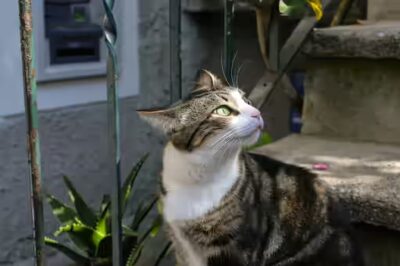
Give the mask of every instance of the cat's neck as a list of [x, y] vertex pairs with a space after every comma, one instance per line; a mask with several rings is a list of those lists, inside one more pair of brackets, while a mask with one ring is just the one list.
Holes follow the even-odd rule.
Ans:
[[178, 220], [193, 219], [203, 215], [217, 205], [235, 183], [238, 178], [240, 173], [239, 166], [240, 161], [239, 156], [240, 151], [219, 155], [205, 149], [194, 152], [188, 152], [177, 150], [170, 142], [164, 150], [162, 179], [164, 188], [168, 192], [165, 201], [165, 215], [168, 220]]
[[176, 148], [170, 143], [168, 143], [164, 150], [163, 163], [163, 181], [167, 191], [174, 191], [182, 188], [185, 189], [217, 182], [223, 179], [238, 175], [239, 167], [239, 151], [223, 154], [214, 154], [213, 152], [206, 149], [193, 152], [182, 151]]

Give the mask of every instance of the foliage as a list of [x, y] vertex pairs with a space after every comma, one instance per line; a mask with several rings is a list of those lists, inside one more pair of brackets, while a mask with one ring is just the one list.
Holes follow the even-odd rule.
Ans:
[[319, 20], [321, 19], [323, 15], [323, 10], [321, 0], [280, 0], [279, 3], [279, 8], [280, 12], [284, 15], [291, 16], [300, 16], [306, 12], [307, 6], [308, 6], [312, 9], [318, 21]]
[[[111, 201], [109, 195], [104, 195], [101, 203], [97, 211], [90, 208], [83, 198], [77, 191], [68, 177], [64, 177], [64, 181], [68, 190], [69, 198], [74, 207], [69, 206], [51, 195], [47, 195], [47, 200], [51, 207], [54, 215], [62, 225], [53, 233], [55, 237], [66, 234], [72, 240], [73, 245], [64, 244], [54, 239], [47, 237], [45, 239], [45, 244], [58, 250], [80, 265], [91, 266], [96, 265], [112, 266], [111, 217]], [[158, 201], [156, 197], [147, 202], [141, 202], [138, 207], [130, 224], [128, 225], [123, 225], [123, 261], [127, 266], [131, 266], [135, 265], [139, 258], [145, 245], [145, 241], [148, 237], [157, 235], [162, 222], [160, 214], [154, 219], [150, 227], [143, 231], [141, 227], [145, 219]], [[121, 211], [124, 215], [127, 205], [133, 194], [133, 190], [136, 179], [144, 163], [148, 156], [146, 155], [135, 165], [125, 180], [121, 189], [122, 201]], [[160, 254], [159, 262], [165, 254]]]
[[249, 151], [254, 149], [268, 144], [272, 142], [273, 141], [271, 136], [268, 133], [264, 132], [263, 132], [260, 137], [258, 141], [253, 145], [247, 148], [246, 150]]

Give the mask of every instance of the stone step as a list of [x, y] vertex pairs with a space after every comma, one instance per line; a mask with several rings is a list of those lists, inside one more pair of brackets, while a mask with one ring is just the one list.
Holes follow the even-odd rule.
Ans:
[[[326, 183], [349, 209], [351, 213], [351, 217], [354, 222], [361, 222], [373, 225], [383, 226], [400, 232], [400, 146], [363, 142], [351, 142], [342, 140], [302, 135], [292, 135], [281, 140], [257, 149], [253, 152], [271, 157], [287, 163], [305, 167], [313, 172]], [[328, 166], [328, 170], [314, 170], [313, 166], [318, 163], [323, 163]]]
[[400, 21], [388, 21], [384, 22], [377, 22], [366, 25], [354, 25], [315, 29], [313, 33], [305, 44], [303, 51], [306, 55], [316, 58], [356, 58], [379, 59], [400, 59]]
[[303, 51], [309, 58], [306, 68], [305, 90], [302, 133], [331, 137], [337, 137], [360, 141], [373, 141], [385, 143], [400, 143], [400, 88], [400, 44], [400, 22], [384, 22], [361, 26], [344, 26], [315, 30]]

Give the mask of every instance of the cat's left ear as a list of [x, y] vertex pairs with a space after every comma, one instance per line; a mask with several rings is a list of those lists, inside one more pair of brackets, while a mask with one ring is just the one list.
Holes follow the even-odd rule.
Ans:
[[179, 130], [180, 126], [179, 111], [174, 108], [168, 108], [170, 109], [154, 110], [137, 110], [137, 112], [142, 119], [146, 121], [152, 126], [160, 130], [164, 133], [168, 135], [178, 130]]
[[200, 90], [214, 90], [223, 88], [229, 85], [224, 81], [220, 79], [214, 74], [208, 70], [202, 69], [197, 74], [197, 79], [195, 87], [194, 85], [193, 91]]

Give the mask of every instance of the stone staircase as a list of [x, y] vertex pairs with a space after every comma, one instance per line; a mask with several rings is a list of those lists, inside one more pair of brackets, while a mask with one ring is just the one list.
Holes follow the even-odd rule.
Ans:
[[[289, 136], [275, 143], [259, 148], [255, 152], [308, 168], [314, 172], [327, 183], [351, 212], [351, 217], [357, 228], [363, 243], [364, 254], [369, 266], [396, 266], [400, 265], [400, 198], [400, 22], [386, 22], [367, 25], [345, 26], [315, 30], [304, 47], [303, 52], [309, 60], [306, 67], [305, 98], [303, 112], [303, 126], [301, 134]], [[323, 170], [316, 170], [314, 165], [322, 163], [328, 168]]]

